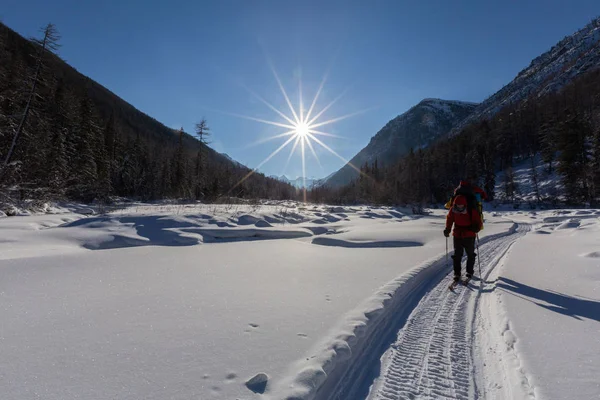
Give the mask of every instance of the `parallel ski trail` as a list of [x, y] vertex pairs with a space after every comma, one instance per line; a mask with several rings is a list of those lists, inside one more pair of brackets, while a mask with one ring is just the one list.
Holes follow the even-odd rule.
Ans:
[[[384, 356], [380, 377], [375, 381], [369, 397], [370, 400], [425, 399], [468, 399], [477, 397], [472, 374], [473, 369], [471, 351], [473, 337], [472, 330], [473, 309], [476, 303], [479, 287], [484, 281], [473, 279], [468, 287], [461, 284], [457, 286], [454, 292], [448, 290], [449, 278], [445, 278], [423, 298], [399, 333], [397, 339]], [[481, 267], [484, 279], [516, 240], [523, 235], [526, 229], [519, 228], [516, 233], [487, 243], [480, 246]]]

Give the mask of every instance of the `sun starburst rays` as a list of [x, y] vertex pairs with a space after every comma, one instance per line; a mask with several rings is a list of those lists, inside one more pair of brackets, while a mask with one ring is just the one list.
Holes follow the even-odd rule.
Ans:
[[292, 113], [297, 125], [301, 122], [288, 96], [278, 75], [273, 65], [269, 59], [269, 64], [274, 76], [283, 95]]
[[[313, 141], [354, 169], [360, 172], [360, 170], [326, 144], [316, 137], [316, 135], [335, 138], [343, 137], [321, 130], [314, 129], [329, 125], [368, 111], [363, 110], [330, 119], [322, 122], [317, 121], [344, 96], [347, 90], [345, 90], [317, 113], [315, 109], [327, 79], [327, 73], [322, 80], [307, 111], [304, 104], [302, 82], [300, 78], [298, 82], [298, 110], [295, 109], [272, 63], [268, 60], [270, 68], [286, 103], [292, 115], [291, 117], [245, 86], [247, 91], [290, 124], [253, 117], [228, 113], [235, 116], [287, 129], [286, 131], [254, 142], [251, 146], [289, 136], [281, 145], [272, 152], [257, 166], [240, 180], [231, 190], [237, 187], [292, 142], [294, 142], [285, 164], [283, 174], [284, 174], [296, 149], [300, 147], [301, 160], [302, 166], [304, 200], [306, 203], [306, 145], [322, 170], [322, 164], [312, 143]], [[316, 115], [312, 116], [315, 111]]]

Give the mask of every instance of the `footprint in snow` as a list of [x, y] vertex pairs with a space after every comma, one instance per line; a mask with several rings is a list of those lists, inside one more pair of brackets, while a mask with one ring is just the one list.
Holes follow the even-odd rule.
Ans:
[[258, 329], [259, 325], [255, 323], [249, 323], [249, 326], [256, 329], [257, 327]]
[[225, 378], [226, 378], [227, 381], [232, 381], [237, 378], [237, 374], [235, 372], [231, 372], [227, 374]]
[[307, 334], [303, 333], [299, 333], [296, 335], [303, 338], [307, 338], [308, 336]]

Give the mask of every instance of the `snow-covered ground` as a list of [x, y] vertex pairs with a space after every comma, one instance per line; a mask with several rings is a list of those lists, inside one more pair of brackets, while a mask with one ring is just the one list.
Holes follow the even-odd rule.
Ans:
[[[600, 296], [600, 213], [596, 211], [489, 212], [480, 247], [484, 282], [474, 280], [469, 288], [459, 287], [454, 294], [446, 289], [450, 268], [445, 257], [444, 212], [438, 209], [427, 216], [413, 216], [406, 210], [383, 207], [336, 207], [275, 203], [268, 205], [135, 205], [101, 216], [73, 212], [0, 218], [0, 398], [74, 399], [79, 398], [152, 399], [347, 399], [372, 397], [389, 398], [414, 384], [415, 374], [422, 384], [415, 394], [424, 398], [503, 398], [510, 391], [543, 398], [598, 398]], [[443, 335], [451, 325], [466, 339], [452, 346], [456, 368], [433, 356], [436, 335]], [[395, 359], [415, 356], [422, 362], [407, 363], [406, 376], [399, 381], [389, 369]], [[428, 371], [449, 368], [442, 391]]]
[[[523, 222], [531, 222], [532, 217], [536, 223], [532, 232], [516, 242], [504, 266], [494, 277], [493, 300], [505, 309], [505, 315], [498, 319], [502, 329], [504, 341], [515, 356], [509, 367], [519, 365], [523, 377], [528, 381], [527, 386], [532, 388], [537, 399], [567, 399], [572, 398], [589, 399], [600, 398], [600, 297], [600, 215], [598, 211], [580, 210], [542, 213], [525, 217]], [[514, 220], [520, 220], [521, 215], [515, 215]]]

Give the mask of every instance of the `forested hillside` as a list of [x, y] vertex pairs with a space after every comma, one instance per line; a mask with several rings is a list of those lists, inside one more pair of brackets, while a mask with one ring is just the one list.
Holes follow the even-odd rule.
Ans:
[[206, 138], [211, 132], [206, 121], [196, 137], [182, 131], [175, 131], [138, 110], [102, 86], [78, 72], [59, 58], [55, 53], [60, 41], [58, 33], [52, 25], [35, 41], [27, 40], [0, 23], [0, 189], [4, 197], [46, 199], [108, 200], [112, 195], [143, 199], [180, 198], [211, 200], [224, 196], [273, 198], [278, 199], [295, 197], [295, 189], [289, 185], [260, 174], [253, 174], [243, 181], [250, 171], [208, 147]]
[[[556, 203], [560, 201], [575, 205], [589, 204], [598, 205], [600, 201], [600, 70], [596, 69], [581, 75], [558, 92], [548, 94], [540, 98], [530, 98], [520, 103], [506, 107], [492, 118], [468, 125], [457, 135], [439, 142], [429, 148], [413, 151], [399, 162], [393, 165], [382, 167], [375, 162], [362, 168], [363, 175], [351, 184], [341, 189], [319, 188], [312, 191], [310, 196], [313, 200], [349, 203], [355, 202], [402, 203], [415, 203], [428, 204], [445, 202], [458, 180], [473, 175], [491, 196], [495, 197], [494, 189], [499, 183], [505, 192], [501, 197], [518, 200], [517, 188], [513, 181], [512, 166], [527, 160], [542, 159], [547, 172], [559, 172], [565, 191], [551, 198], [538, 197], [538, 201]], [[539, 178], [536, 167], [531, 169], [530, 180], [535, 189]], [[496, 182], [498, 172], [503, 172], [503, 182]]]
[[[313, 190], [309, 197], [315, 201], [323, 201], [347, 203], [373, 202], [389, 204], [408, 203], [428, 204], [445, 202], [460, 179], [472, 176], [494, 199], [496, 187], [501, 189], [500, 198], [514, 202], [520, 202], [522, 197], [514, 178], [513, 167], [530, 161], [529, 187], [533, 188], [535, 203], [560, 203], [572, 205], [599, 205], [600, 198], [600, 19], [595, 19], [583, 29], [562, 40], [549, 51], [538, 57], [510, 83], [481, 104], [470, 117], [446, 137], [426, 148], [415, 147], [399, 162], [384, 165], [377, 159], [361, 167], [362, 175], [343, 188], [324, 187]], [[556, 172], [562, 182], [551, 194], [539, 190], [540, 170], [537, 159], [543, 161], [542, 173], [549, 176]], [[497, 182], [497, 176], [501, 176], [502, 182]]]

